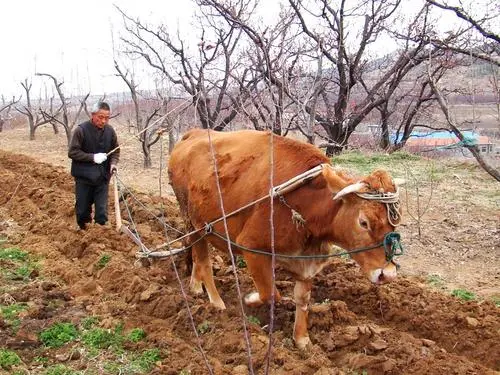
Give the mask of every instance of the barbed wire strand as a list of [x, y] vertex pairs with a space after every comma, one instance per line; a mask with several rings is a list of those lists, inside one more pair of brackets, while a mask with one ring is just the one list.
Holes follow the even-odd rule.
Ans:
[[[226, 242], [231, 261], [239, 301], [239, 305], [241, 313], [244, 338], [247, 352], [248, 366], [250, 374], [254, 375], [254, 372], [252, 360], [252, 352], [246, 316], [243, 304], [243, 296], [241, 291], [239, 279], [236, 265], [235, 258], [229, 238], [229, 233], [227, 223], [227, 219], [223, 202], [218, 171], [218, 168], [215, 151], [210, 133], [211, 129], [207, 126], [207, 133], [211, 156], [213, 162], [216, 184], [218, 193], [219, 205], [222, 215], [225, 233], [228, 239]], [[198, 97], [195, 103], [195, 115], [197, 112], [197, 108], [199, 97]]]
[[[175, 262], [175, 257], [171, 257], [171, 264], [179, 284], [180, 288], [185, 304], [191, 325], [196, 338], [198, 348], [202, 356], [208, 370], [211, 375], [213, 372], [205, 352], [203, 349], [201, 339], [195, 324], [191, 309], [189, 305], [188, 298], [186, 293]], [[163, 137], [161, 134], [160, 151], [160, 170], [159, 177], [160, 193], [161, 191], [162, 179], [163, 157], [164, 159], [163, 150]], [[165, 232], [165, 237], [169, 240], [168, 232], [165, 227], [164, 234]], [[162, 218], [165, 212], [162, 209]]]
[[[195, 335], [198, 349], [200, 352], [210, 375], [213, 375], [213, 371], [201, 344], [201, 340], [199, 336], [189, 304], [187, 293], [186, 293], [174, 259], [175, 257], [170, 257], [173, 269], [186, 307], [191, 326]], [[131, 211], [124, 197], [122, 189], [120, 189], [122, 199], [126, 208], [129, 218], [129, 220], [132, 224], [136, 236], [141, 244], [144, 243], [140, 240], [140, 236], [132, 216]], [[121, 183], [121, 185], [125, 188], [135, 201], [141, 203], [119, 178], [116, 179]], [[164, 234], [169, 240], [168, 227], [164, 220], [160, 220], [163, 224]], [[162, 167], [163, 149], [160, 144], [160, 170]], [[148, 211], [147, 207], [141, 204], [142, 208]], [[162, 219], [164, 219], [164, 214], [162, 209], [161, 211]], [[142, 252], [144, 252], [143, 246], [139, 246]]]

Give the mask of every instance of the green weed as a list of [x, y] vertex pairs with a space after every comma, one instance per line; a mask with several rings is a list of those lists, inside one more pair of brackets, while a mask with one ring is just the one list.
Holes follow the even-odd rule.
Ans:
[[88, 317], [84, 318], [81, 322], [81, 326], [86, 330], [89, 330], [99, 323], [100, 319], [101, 318], [94, 316], [90, 316], [92, 317]]
[[19, 357], [15, 352], [8, 350], [0, 349], [0, 368], [1, 368], [5, 370], [9, 370], [12, 366], [17, 365], [21, 363], [21, 361]]
[[251, 323], [256, 324], [260, 326], [261, 324], [260, 320], [257, 317], [250, 315], [247, 318], [247, 320]]
[[127, 336], [127, 340], [134, 342], [136, 342], [135, 343], [140, 341], [146, 337], [146, 333], [143, 329], [139, 328], [134, 328], [129, 332]]
[[60, 347], [69, 342], [75, 340], [78, 336], [78, 332], [75, 326], [71, 323], [57, 323], [40, 333], [40, 339], [45, 346], [55, 348]]
[[154, 348], [146, 350], [140, 354], [133, 357], [130, 366], [132, 371], [145, 372], [150, 372], [155, 365], [155, 363], [161, 360], [161, 357], [159, 349]]
[[16, 279], [21, 279], [25, 281], [29, 280], [30, 279], [33, 272], [34, 271], [38, 269], [40, 267], [36, 264], [32, 263], [27, 263], [29, 264], [24, 264], [19, 267], [15, 270], [13, 276], [12, 274], [11, 278]]
[[476, 299], [476, 295], [472, 292], [462, 289], [456, 289], [451, 292], [451, 295], [465, 301], [471, 301]]
[[49, 358], [42, 356], [37, 356], [34, 358], [34, 362], [44, 365], [47, 365], [49, 361]]
[[126, 357], [121, 357], [120, 362], [115, 362], [111, 361], [104, 364], [105, 373], [114, 374], [120, 374], [149, 373], [153, 368], [158, 361], [161, 360], [161, 355], [159, 349], [149, 349], [139, 354], [133, 354]]
[[98, 328], [94, 328], [82, 334], [82, 339], [83, 343], [90, 348], [95, 349], [105, 349], [112, 348], [117, 350], [121, 350], [124, 338], [121, 334], [114, 331], [108, 329]]
[[427, 283], [434, 287], [440, 288], [444, 287], [445, 283], [443, 279], [440, 275], [435, 274], [431, 274], [427, 276]]
[[492, 296], [491, 299], [493, 303], [494, 303], [496, 307], [500, 307], [500, 296]]
[[205, 320], [197, 326], [197, 332], [200, 334], [204, 334], [210, 331], [211, 330], [210, 323], [209, 321]]
[[78, 372], [71, 369], [62, 364], [58, 364], [58, 365], [51, 366], [46, 369], [44, 373], [44, 375], [78, 375], [82, 372]]
[[9, 321], [14, 319], [18, 317], [19, 313], [26, 310], [28, 308], [27, 304], [23, 303], [14, 303], [14, 304], [3, 306], [5, 305], [0, 305], [0, 316], [5, 320]]
[[19, 249], [20, 248], [14, 247], [7, 247], [9, 248], [0, 249], [0, 259], [18, 261], [25, 261], [28, 257], [28, 253]]
[[96, 265], [97, 268], [100, 269], [104, 268], [109, 262], [111, 259], [111, 255], [107, 254], [104, 254], [99, 260]]
[[420, 161], [421, 157], [404, 152], [397, 152], [390, 154], [376, 153], [370, 154], [362, 153], [358, 151], [348, 151], [336, 156], [332, 158], [332, 165], [341, 166], [354, 169], [360, 173], [367, 173], [379, 168], [388, 169], [393, 169], [394, 165], [400, 165], [404, 163]]
[[245, 261], [243, 257], [239, 256], [237, 256], [236, 261], [236, 266], [239, 268], [246, 268], [247, 266]]
[[117, 337], [114, 332], [106, 329], [100, 328], [94, 328], [84, 333], [82, 337], [84, 344], [92, 348], [101, 349], [106, 349], [110, 347], [115, 346], [119, 343], [121, 346], [121, 342], [117, 341]]

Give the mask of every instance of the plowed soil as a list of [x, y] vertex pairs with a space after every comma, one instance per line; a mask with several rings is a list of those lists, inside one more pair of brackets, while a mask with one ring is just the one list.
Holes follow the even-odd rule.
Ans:
[[[75, 231], [73, 181], [64, 167], [43, 163], [26, 156], [0, 150], [0, 232], [12, 243], [42, 258], [41, 272], [60, 282], [49, 286], [41, 282], [29, 284], [13, 297], [18, 301], [32, 301], [31, 306], [15, 338], [8, 336], [0, 324], [0, 342], [18, 350], [28, 360], [37, 346], [36, 332], [55, 321], [75, 321], [86, 315], [100, 316], [104, 327], [123, 321], [126, 327], [142, 327], [147, 333], [147, 344], [168, 350], [169, 355], [158, 363], [153, 374], [178, 374], [186, 368], [193, 374], [244, 374], [248, 373], [295, 374], [492, 374], [500, 372], [500, 309], [489, 299], [478, 301], [463, 301], [428, 285], [423, 278], [404, 273], [396, 282], [378, 287], [370, 284], [350, 260], [335, 259], [314, 281], [309, 327], [313, 346], [304, 352], [296, 349], [291, 341], [295, 306], [289, 298], [276, 305], [270, 347], [268, 329], [271, 322], [268, 306], [255, 309], [244, 307], [246, 315], [256, 317], [249, 322], [243, 318], [234, 276], [226, 254], [213, 252], [216, 284], [228, 308], [222, 312], [211, 308], [205, 296], [190, 296], [187, 287], [189, 280], [183, 255], [149, 263], [136, 261], [137, 246], [125, 235], [115, 232], [113, 216], [109, 227], [92, 226], [86, 231]], [[164, 198], [135, 191], [122, 202], [122, 214], [126, 217], [126, 204], [131, 210], [142, 240], [151, 248], [174, 236], [175, 230], [165, 230], [142, 206], [166, 220], [169, 227], [183, 231], [174, 198]], [[471, 243], [478, 243], [490, 251], [476, 264], [483, 264], [486, 271], [471, 284], [477, 292], [489, 290], [489, 296], [498, 293], [498, 229], [498, 216], [477, 215], [475, 224], [482, 228], [467, 234]], [[440, 221], [435, 230], [436, 242], [445, 241], [450, 249], [459, 236], [450, 235], [449, 225], [466, 229], [466, 224]], [[286, 274], [277, 273], [278, 285], [283, 296], [293, 296], [293, 284]], [[244, 268], [237, 270], [242, 293], [252, 291], [252, 284]], [[56, 310], [46, 311], [46, 301], [55, 298], [65, 301]], [[95, 266], [103, 254], [110, 254], [110, 261], [102, 270]], [[427, 245], [418, 244], [423, 253]], [[493, 234], [486, 237], [481, 229]]]

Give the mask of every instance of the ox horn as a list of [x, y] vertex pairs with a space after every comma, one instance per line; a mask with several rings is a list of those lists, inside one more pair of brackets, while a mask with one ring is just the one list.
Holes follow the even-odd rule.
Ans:
[[367, 187], [367, 184], [363, 182], [358, 182], [347, 186], [340, 191], [334, 196], [333, 200], [336, 200], [341, 198], [346, 195], [351, 193], [360, 192], [363, 188]]
[[402, 185], [406, 184], [406, 179], [400, 178], [394, 178], [393, 181], [395, 186], [402, 186]]

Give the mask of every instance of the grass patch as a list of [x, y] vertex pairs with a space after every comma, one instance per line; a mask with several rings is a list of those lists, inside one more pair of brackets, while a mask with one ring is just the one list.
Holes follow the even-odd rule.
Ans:
[[500, 307], [500, 296], [492, 296], [491, 299], [493, 303], [494, 303], [496, 307]]
[[401, 165], [407, 163], [414, 163], [420, 161], [421, 157], [405, 152], [397, 152], [389, 154], [377, 153], [367, 154], [369, 153], [362, 153], [358, 151], [348, 151], [336, 156], [331, 159], [332, 165], [345, 167], [351, 169], [351, 168], [360, 173], [368, 173], [379, 168], [392, 170], [397, 165]]
[[23, 312], [24, 311], [28, 308], [27, 304], [23, 303], [13, 303], [15, 304], [7, 305], [0, 305], [0, 316], [5, 320], [9, 321], [14, 319], [18, 317], [19, 313]]
[[135, 343], [140, 341], [142, 340], [146, 337], [146, 333], [143, 329], [139, 328], [133, 328], [127, 335], [127, 340], [128, 340]]
[[0, 270], [4, 278], [8, 280], [17, 280], [28, 281], [34, 276], [34, 271], [38, 271], [39, 265], [32, 260], [28, 252], [22, 250], [17, 247], [8, 247], [4, 248], [0, 248], [0, 260], [7, 261], [7, 265]]
[[160, 349], [154, 348], [146, 350], [140, 354], [133, 356], [131, 360], [130, 366], [132, 371], [140, 372], [145, 373], [151, 371], [157, 362], [161, 360]]
[[451, 293], [451, 295], [459, 299], [466, 301], [471, 301], [476, 299], [476, 295], [472, 292], [462, 289], [454, 289]]
[[79, 335], [76, 327], [71, 323], [57, 323], [40, 333], [40, 339], [46, 347], [57, 348], [62, 346], [69, 342], [75, 340]]
[[60, 364], [52, 366], [51, 366], [47, 368], [43, 374], [46, 375], [78, 375], [83, 373], [81, 372], [75, 371], [68, 367], [64, 365]]
[[236, 266], [241, 269], [242, 268], [246, 268], [247, 266], [247, 265], [243, 257], [238, 255], [236, 259]]
[[204, 334], [211, 331], [210, 321], [205, 320], [197, 326], [197, 332], [200, 334]]
[[21, 361], [18, 355], [14, 352], [9, 350], [1, 349], [0, 350], [0, 368], [7, 370], [11, 369], [11, 367], [17, 365], [21, 363]]
[[432, 286], [438, 288], [442, 288], [445, 286], [445, 282], [443, 278], [439, 275], [435, 274], [431, 274], [427, 276], [427, 283]]
[[96, 268], [98, 269], [102, 269], [103, 268], [108, 264], [111, 259], [111, 255], [107, 254], [104, 254], [99, 260], [96, 264]]
[[21, 321], [18, 317], [20, 313], [24, 311], [28, 308], [27, 304], [21, 303], [16, 303], [9, 305], [0, 305], [0, 317], [10, 326], [10, 330], [15, 334], [20, 327]]
[[88, 347], [92, 349], [106, 349], [110, 348], [116, 350], [121, 350], [124, 339], [123, 335], [115, 330], [111, 330], [102, 328], [92, 328], [92, 329], [82, 334], [82, 342]]
[[38, 264], [32, 263], [27, 263], [29, 264], [24, 264], [17, 268], [15, 270], [11, 277], [14, 279], [20, 279], [26, 281], [30, 280], [33, 273], [33, 272], [38, 270], [39, 268]]
[[81, 324], [82, 328], [86, 330], [90, 330], [91, 329], [99, 323], [100, 319], [99, 317], [95, 316], [91, 316], [83, 319], [82, 318]]
[[260, 326], [261, 324], [260, 320], [257, 317], [250, 315], [247, 318], [247, 320], [251, 323], [256, 324]]
[[155, 348], [149, 349], [139, 354], [132, 354], [122, 359], [118, 362], [108, 362], [103, 365], [105, 373], [114, 374], [125, 374], [148, 373], [153, 369], [156, 363], [161, 360], [161, 355], [159, 350]]
[[28, 253], [19, 249], [20, 248], [14, 247], [9, 247], [1, 249], [0, 250], [0, 259], [16, 261], [24, 261], [28, 259]]

